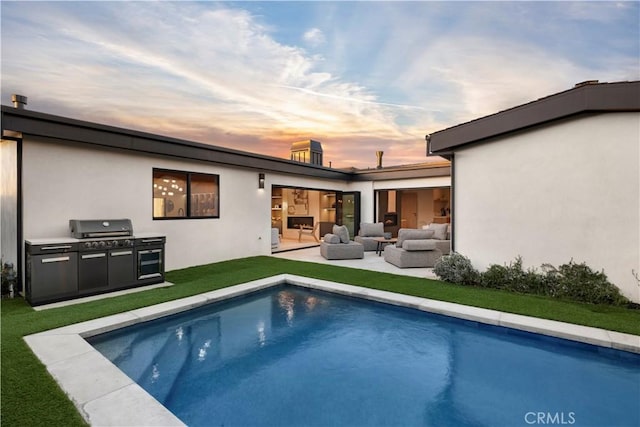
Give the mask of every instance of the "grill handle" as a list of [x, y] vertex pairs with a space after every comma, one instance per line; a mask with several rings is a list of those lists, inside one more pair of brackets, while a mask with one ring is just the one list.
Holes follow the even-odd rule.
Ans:
[[66, 256], [67, 257], [63, 257], [49, 258], [43, 259], [40, 261], [44, 264], [46, 263], [65, 262], [70, 260], [70, 257]]
[[81, 259], [89, 259], [98, 258], [102, 258], [106, 256], [106, 253], [98, 253], [96, 254], [90, 254], [82, 255]]
[[82, 236], [84, 238], [91, 238], [110, 237], [115, 237], [128, 236], [132, 235], [128, 232], [124, 231], [120, 232], [119, 231], [116, 231], [112, 232], [91, 232], [83, 233]]
[[151, 278], [160, 277], [163, 275], [160, 273], [151, 273], [153, 274], [142, 275], [138, 277], [138, 280], [148, 279]]
[[159, 243], [163, 242], [163, 239], [142, 239], [141, 242], [144, 243]]
[[44, 246], [39, 249], [44, 250], [58, 250], [71, 249], [72, 247], [72, 245], [61, 245], [57, 246]]
[[131, 251], [122, 251], [118, 252], [112, 252], [111, 255], [112, 257], [121, 256], [131, 255], [134, 253]]

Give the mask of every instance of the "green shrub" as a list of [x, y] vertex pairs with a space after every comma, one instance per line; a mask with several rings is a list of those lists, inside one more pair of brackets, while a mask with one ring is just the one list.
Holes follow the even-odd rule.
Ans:
[[578, 264], [571, 260], [569, 263], [561, 265], [557, 268], [547, 264], [542, 267], [546, 272], [546, 279], [548, 286], [554, 288], [554, 296], [564, 297], [579, 301], [600, 304], [606, 304], [619, 305], [628, 304], [629, 300], [621, 294], [618, 288], [610, 282], [604, 272], [596, 272], [584, 263]]
[[470, 260], [466, 257], [458, 253], [453, 252], [449, 255], [442, 256], [436, 263], [434, 267], [434, 273], [443, 280], [448, 282], [466, 285], [475, 285], [479, 284], [480, 274], [472, 265]]
[[535, 269], [530, 269], [524, 270], [522, 266], [522, 259], [519, 255], [515, 261], [511, 263], [507, 266], [491, 265], [485, 272], [480, 275], [480, 282], [481, 286], [490, 288], [503, 289], [517, 292], [543, 294], [547, 294], [546, 289], [544, 276], [540, 275]]
[[608, 281], [606, 275], [602, 272], [595, 272], [584, 263], [578, 264], [572, 261], [557, 268], [548, 264], [543, 264], [541, 273], [534, 268], [524, 269], [522, 259], [519, 255], [510, 265], [502, 265], [492, 264], [484, 273], [479, 273], [473, 266], [469, 259], [457, 252], [450, 255], [441, 257], [434, 267], [434, 273], [442, 280], [453, 283], [505, 290], [516, 292], [566, 298], [582, 302], [597, 304], [629, 305], [629, 300], [622, 295], [617, 287]]

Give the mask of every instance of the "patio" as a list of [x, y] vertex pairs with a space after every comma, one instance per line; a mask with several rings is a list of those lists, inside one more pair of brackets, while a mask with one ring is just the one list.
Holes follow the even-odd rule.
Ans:
[[308, 247], [301, 249], [294, 250], [295, 243], [287, 243], [291, 241], [284, 240], [285, 243], [280, 245], [285, 247], [290, 246], [289, 250], [274, 252], [272, 256], [279, 258], [297, 261], [303, 261], [357, 269], [367, 270], [384, 273], [388, 273], [405, 276], [422, 278], [437, 279], [432, 268], [399, 268], [385, 261], [383, 256], [379, 256], [374, 252], [365, 252], [363, 259], [340, 260], [328, 260], [321, 256], [319, 245], [316, 244], [312, 247]]

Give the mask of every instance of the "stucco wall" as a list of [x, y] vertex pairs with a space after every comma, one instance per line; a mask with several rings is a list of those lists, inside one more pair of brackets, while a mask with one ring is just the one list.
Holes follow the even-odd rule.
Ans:
[[640, 288], [631, 271], [640, 271], [640, 113], [609, 113], [566, 120], [456, 151], [454, 199], [455, 250], [469, 257], [478, 268], [483, 269], [492, 263], [503, 264], [521, 254], [525, 265], [538, 267], [543, 263], [561, 264], [569, 261], [584, 262], [597, 271], [603, 269], [611, 281], [621, 288], [625, 296], [640, 302]]
[[2, 140], [0, 143], [0, 245], [0, 255], [3, 263], [18, 265], [18, 257], [16, 244], [17, 234], [18, 215], [17, 194], [18, 187], [17, 178], [17, 142], [9, 140]]
[[[166, 269], [170, 270], [255, 255], [267, 255], [271, 253], [270, 237], [271, 185], [305, 188], [361, 192], [362, 221], [369, 222], [373, 221], [374, 189], [386, 185], [395, 188], [414, 188], [449, 185], [449, 178], [429, 178], [410, 180], [348, 183], [344, 181], [310, 178], [270, 172], [265, 172], [265, 190], [258, 189], [258, 170], [221, 166], [208, 163], [105, 149], [66, 141], [28, 137], [23, 144], [24, 239], [69, 236], [68, 219], [131, 218], [135, 232], [155, 232], [167, 236], [166, 255]], [[153, 220], [152, 175], [154, 168], [216, 174], [220, 175], [220, 218], [200, 219]]]
[[[346, 183], [271, 173], [265, 173], [265, 189], [258, 189], [258, 171], [128, 152], [107, 150], [50, 139], [29, 138], [23, 143], [24, 239], [69, 236], [68, 219], [117, 218], [131, 218], [135, 232], [155, 232], [167, 236], [166, 255], [166, 269], [170, 270], [231, 259], [271, 253], [270, 235], [271, 185], [281, 185], [346, 190]], [[152, 220], [152, 178], [153, 168], [216, 174], [220, 175], [220, 218], [203, 219]]]

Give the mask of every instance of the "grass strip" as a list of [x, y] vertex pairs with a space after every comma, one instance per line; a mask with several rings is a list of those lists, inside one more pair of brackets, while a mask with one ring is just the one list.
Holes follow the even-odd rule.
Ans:
[[71, 402], [24, 342], [23, 336], [67, 325], [110, 315], [283, 273], [292, 274], [485, 308], [578, 324], [640, 335], [640, 311], [618, 307], [586, 304], [540, 296], [522, 295], [499, 290], [468, 287], [433, 280], [348, 268], [262, 256], [228, 261], [168, 272], [167, 278], [174, 286], [43, 311], [34, 311], [23, 299], [3, 300], [1, 304], [1, 360], [1, 400], [0, 426], [82, 426], [86, 424]]

